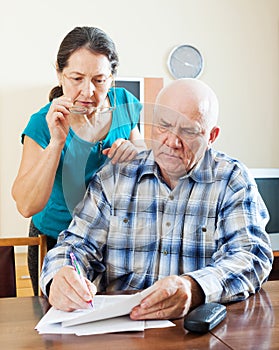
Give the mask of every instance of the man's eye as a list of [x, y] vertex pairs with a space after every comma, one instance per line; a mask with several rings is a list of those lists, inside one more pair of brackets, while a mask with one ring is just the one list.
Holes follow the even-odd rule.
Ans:
[[164, 124], [159, 124], [158, 126], [161, 131], [163, 131], [167, 130], [170, 126], [168, 124], [162, 123]]
[[182, 129], [181, 133], [182, 131], [182, 135], [183, 134], [189, 137], [194, 137], [200, 134], [201, 133], [197, 130], [193, 129]]

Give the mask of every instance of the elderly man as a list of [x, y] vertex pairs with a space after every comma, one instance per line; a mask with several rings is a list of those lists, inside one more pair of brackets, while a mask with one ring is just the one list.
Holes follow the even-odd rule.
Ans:
[[157, 288], [136, 307], [130, 313], [132, 319], [166, 319], [182, 317], [191, 309], [205, 302], [226, 302], [242, 300], [258, 291], [270, 273], [272, 262], [272, 252], [265, 226], [268, 220], [268, 214], [254, 181], [244, 165], [222, 153], [211, 148], [220, 131], [217, 125], [218, 101], [213, 91], [203, 82], [193, 79], [181, 79], [171, 83], [159, 93], [154, 110], [152, 133], [152, 150], [142, 152], [130, 163], [114, 165], [110, 162], [95, 175], [82, 202], [77, 206], [71, 226], [60, 234], [58, 245], [47, 254], [41, 278], [41, 285], [51, 304], [62, 310], [71, 310], [87, 307], [90, 296], [88, 289], [84, 287], [70, 263], [70, 252], [74, 252], [88, 281], [94, 281], [100, 291], [135, 289], [139, 290], [154, 284]]

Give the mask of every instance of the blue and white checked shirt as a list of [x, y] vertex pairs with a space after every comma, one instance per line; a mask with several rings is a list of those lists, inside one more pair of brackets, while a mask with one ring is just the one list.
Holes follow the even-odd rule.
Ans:
[[87, 278], [95, 281], [100, 291], [135, 289], [144, 289], [163, 277], [171, 275], [189, 275], [199, 283], [205, 294], [206, 302], [218, 301], [223, 302], [241, 300], [258, 291], [270, 272], [273, 258], [269, 238], [265, 231], [265, 226], [268, 220], [268, 212], [257, 190], [256, 184], [244, 165], [239, 162], [211, 149], [207, 151], [202, 161], [188, 174], [182, 178], [172, 191], [161, 178], [159, 167], [154, 162], [152, 151], [141, 152], [131, 163], [113, 165], [109, 163], [96, 174], [90, 184], [83, 200], [76, 208], [72, 222], [67, 230], [60, 233], [58, 245], [47, 253], [41, 277], [41, 285], [45, 294], [47, 285], [59, 269], [64, 265], [70, 265], [69, 252], [74, 252]]

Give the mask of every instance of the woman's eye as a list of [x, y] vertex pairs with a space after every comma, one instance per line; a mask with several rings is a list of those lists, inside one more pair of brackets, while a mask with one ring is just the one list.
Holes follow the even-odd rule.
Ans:
[[100, 84], [98, 85], [103, 84], [107, 81], [104, 79], [95, 79], [94, 82], [96, 84]]

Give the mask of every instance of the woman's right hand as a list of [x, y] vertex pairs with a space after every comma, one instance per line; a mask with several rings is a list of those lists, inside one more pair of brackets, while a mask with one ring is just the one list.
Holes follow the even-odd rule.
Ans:
[[68, 134], [70, 125], [68, 116], [70, 115], [69, 108], [73, 106], [73, 103], [71, 99], [64, 96], [59, 97], [53, 100], [46, 116], [46, 118], [51, 136], [52, 142], [56, 142], [61, 145], [64, 145], [66, 138]]

